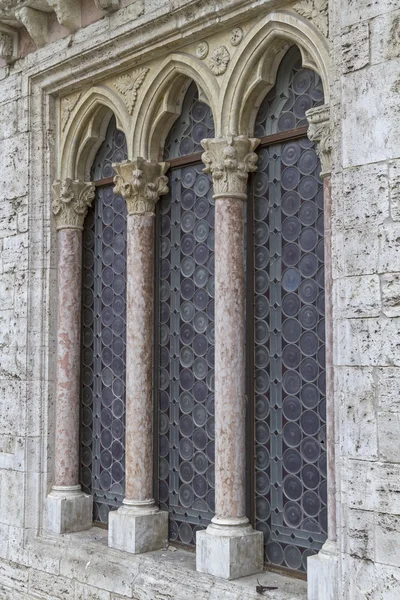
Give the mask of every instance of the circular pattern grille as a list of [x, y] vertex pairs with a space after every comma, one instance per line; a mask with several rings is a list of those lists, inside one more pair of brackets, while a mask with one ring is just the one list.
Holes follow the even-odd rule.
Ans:
[[[160, 201], [159, 303], [159, 494], [160, 508], [170, 512], [170, 539], [193, 545], [197, 531], [205, 528], [213, 516], [215, 507], [214, 436], [214, 206], [211, 178], [203, 173], [202, 163], [169, 170], [169, 194]], [[214, 135], [211, 111], [204, 103], [199, 102], [196, 88], [193, 83], [187, 91], [181, 116], [172, 129], [166, 143], [165, 157], [170, 158], [201, 150], [199, 140]]]
[[[122, 197], [114, 195], [112, 185], [97, 188], [95, 200], [85, 220], [83, 238], [83, 313], [82, 336], [82, 379], [81, 480], [84, 491], [94, 495], [94, 520], [107, 524], [109, 511], [118, 508], [123, 500], [125, 485], [125, 389], [126, 311], [126, 203]], [[93, 168], [93, 176], [100, 180], [113, 174], [111, 163], [117, 160], [125, 159], [127, 155], [124, 135], [117, 129], [112, 118], [107, 133], [106, 140], [100, 149]]]
[[[262, 148], [259, 152], [258, 171], [253, 178], [254, 204], [254, 229], [255, 341], [254, 356], [255, 376], [256, 528], [264, 532], [266, 561], [297, 570], [306, 570], [307, 557], [319, 550], [326, 539], [327, 515], [325, 431], [325, 408], [324, 239], [323, 194], [322, 183], [319, 177], [320, 167], [313, 143], [306, 138]], [[315, 74], [300, 67], [298, 50], [294, 48], [288, 52], [280, 68], [276, 85], [262, 105], [257, 120], [260, 135], [303, 125], [304, 112], [296, 112], [298, 107], [305, 105], [305, 94], [309, 99], [307, 109], [321, 102], [319, 79]]]

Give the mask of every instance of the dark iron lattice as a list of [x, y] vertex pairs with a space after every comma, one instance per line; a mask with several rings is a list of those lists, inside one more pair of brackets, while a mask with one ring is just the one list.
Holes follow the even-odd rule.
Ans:
[[[83, 315], [82, 338], [82, 375], [81, 480], [84, 491], [94, 495], [94, 521], [108, 523], [108, 512], [119, 507], [123, 500], [125, 485], [125, 405], [126, 291], [126, 204], [123, 198], [114, 194], [112, 185], [97, 187], [95, 200], [85, 220], [83, 238]], [[111, 118], [106, 137], [96, 156], [92, 171], [92, 180], [101, 180], [113, 175], [112, 162], [118, 162], [127, 158], [125, 135], [116, 129], [115, 119]]]
[[[211, 178], [202, 172], [204, 166], [200, 163], [185, 167], [171, 168], [169, 174], [170, 193], [160, 201], [159, 308], [159, 481], [159, 499], [161, 508], [170, 512], [170, 538], [186, 544], [195, 544], [195, 532], [202, 529], [210, 522], [215, 510], [214, 487], [214, 287], [214, 205]], [[208, 106], [199, 100], [196, 86], [192, 83], [186, 94], [181, 115], [172, 128], [166, 142], [164, 159], [170, 159], [201, 151], [200, 139], [214, 136], [212, 113]]]
[[[325, 396], [324, 251], [323, 190], [319, 176], [320, 166], [313, 143], [306, 138], [260, 148], [258, 170], [253, 178], [254, 210], [254, 325], [255, 346], [254, 350], [255, 424], [255, 450], [256, 528], [264, 532], [266, 561], [296, 570], [306, 570], [307, 557], [318, 552], [327, 537], [327, 492], [325, 438], [326, 403]], [[306, 125], [304, 111], [323, 102], [322, 84], [317, 74], [301, 67], [300, 52], [292, 47], [284, 58], [278, 72], [277, 82], [262, 104], [257, 119], [257, 135], [262, 136]]]

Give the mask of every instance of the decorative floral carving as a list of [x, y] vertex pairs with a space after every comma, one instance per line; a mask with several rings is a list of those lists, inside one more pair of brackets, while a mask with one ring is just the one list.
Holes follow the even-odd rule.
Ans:
[[243, 34], [243, 29], [240, 27], [236, 27], [231, 31], [230, 41], [233, 46], [238, 46], [241, 42], [243, 38], [244, 32]]
[[114, 178], [115, 187], [114, 192], [123, 196], [126, 200], [129, 214], [143, 214], [147, 213], [154, 214], [155, 206], [160, 196], [168, 193], [168, 178], [164, 175], [168, 167], [168, 163], [155, 163], [147, 161], [140, 157], [135, 161], [126, 161], [112, 165], [117, 172], [117, 174]]
[[230, 59], [230, 55], [228, 49], [223, 45], [213, 50], [209, 64], [210, 68], [214, 75], [221, 75], [226, 72]]
[[119, 0], [94, 0], [97, 7], [97, 8], [110, 12], [117, 10], [118, 10], [119, 6]]
[[206, 150], [202, 156], [202, 160], [205, 165], [204, 172], [212, 174], [215, 198], [222, 197], [245, 199], [248, 173], [256, 171], [256, 166], [258, 158], [254, 150], [259, 145], [259, 140], [242, 136], [235, 137], [229, 136], [226, 138], [204, 139], [201, 143]]
[[94, 198], [95, 192], [95, 186], [91, 183], [66, 178], [62, 181], [58, 180], [54, 182], [52, 187], [54, 198], [52, 204], [52, 209], [55, 216], [57, 230], [62, 229], [82, 229], [88, 208], [91, 204]]
[[208, 54], [209, 50], [209, 46], [207, 42], [205, 41], [201, 41], [197, 46], [196, 50], [196, 54], [199, 59], [205, 59]]
[[69, 120], [70, 116], [77, 104], [81, 96], [81, 93], [78, 93], [61, 99], [61, 129], [63, 133]]
[[317, 146], [317, 150], [321, 163], [321, 173], [320, 175], [322, 178], [330, 175], [331, 171], [331, 154], [333, 145], [332, 142], [330, 122], [330, 114], [329, 105], [324, 105], [310, 110], [305, 113], [309, 123], [307, 135], [311, 141], [316, 142]]
[[294, 5], [294, 9], [301, 15], [312, 21], [326, 38], [328, 35], [328, 0], [302, 0], [302, 1]]
[[132, 115], [134, 107], [136, 103], [138, 91], [144, 80], [150, 68], [140, 68], [132, 73], [132, 74], [120, 76], [114, 84], [116, 88], [123, 96], [130, 115]]
[[7, 33], [0, 31], [0, 57], [8, 61], [12, 58], [13, 52], [13, 41], [12, 36]]

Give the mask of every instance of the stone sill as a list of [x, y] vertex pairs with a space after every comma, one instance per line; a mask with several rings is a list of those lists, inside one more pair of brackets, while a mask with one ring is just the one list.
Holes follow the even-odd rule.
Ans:
[[[111, 592], [111, 599], [130, 598], [141, 600], [258, 600], [265, 598], [272, 600], [307, 600], [307, 582], [267, 571], [231, 582], [195, 572], [195, 553], [180, 549], [158, 551], [140, 555], [133, 555], [109, 548], [107, 544], [107, 531], [94, 526], [90, 531], [56, 536], [44, 535], [36, 539], [30, 549], [30, 567], [45, 570], [45, 555], [53, 565], [59, 561], [59, 572], [53, 572], [55, 577], [72, 578], [81, 583]], [[276, 590], [265, 591], [263, 595], [256, 593], [257, 580], [262, 585], [276, 587]], [[35, 565], [36, 557], [41, 565]]]

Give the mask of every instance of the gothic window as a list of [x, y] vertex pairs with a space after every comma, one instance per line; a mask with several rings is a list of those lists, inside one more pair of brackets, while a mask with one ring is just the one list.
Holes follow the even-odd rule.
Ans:
[[161, 509], [170, 511], [170, 539], [191, 545], [195, 543], [195, 533], [209, 524], [214, 512], [214, 265], [214, 204], [211, 178], [202, 172], [204, 167], [200, 159], [202, 148], [199, 143], [203, 138], [214, 137], [214, 124], [210, 108], [199, 100], [196, 86], [193, 82], [186, 92], [181, 115], [172, 127], [165, 144], [164, 159], [170, 162], [169, 179], [169, 195], [163, 197], [159, 204], [158, 255], [158, 300], [159, 304], [158, 351], [158, 405], [159, 479], [158, 494]]
[[127, 153], [125, 135], [116, 129], [116, 122], [114, 116], [109, 124], [105, 140], [97, 153], [92, 169], [91, 178], [96, 184], [96, 196], [84, 222], [83, 243], [82, 372], [81, 421], [81, 481], [84, 491], [94, 496], [94, 521], [107, 524], [109, 511], [118, 508], [124, 498], [125, 480], [125, 393], [126, 303], [126, 204], [123, 198], [114, 194], [112, 179], [114, 173], [112, 163], [127, 159]]
[[327, 495], [325, 437], [325, 409], [324, 241], [323, 188], [319, 175], [320, 167], [314, 144], [306, 137], [307, 122], [304, 111], [323, 103], [322, 81], [314, 71], [302, 68], [300, 52], [293, 46], [285, 56], [279, 69], [275, 86], [268, 94], [260, 107], [256, 121], [256, 136], [263, 140], [259, 150], [258, 171], [252, 179], [253, 211], [249, 219], [252, 226], [253, 253], [249, 253], [253, 263], [249, 271], [253, 273], [253, 301], [252, 328], [254, 353], [252, 366], [255, 422], [255, 526], [265, 534], [265, 562], [301, 571], [306, 570], [307, 557], [318, 552], [327, 537]]

